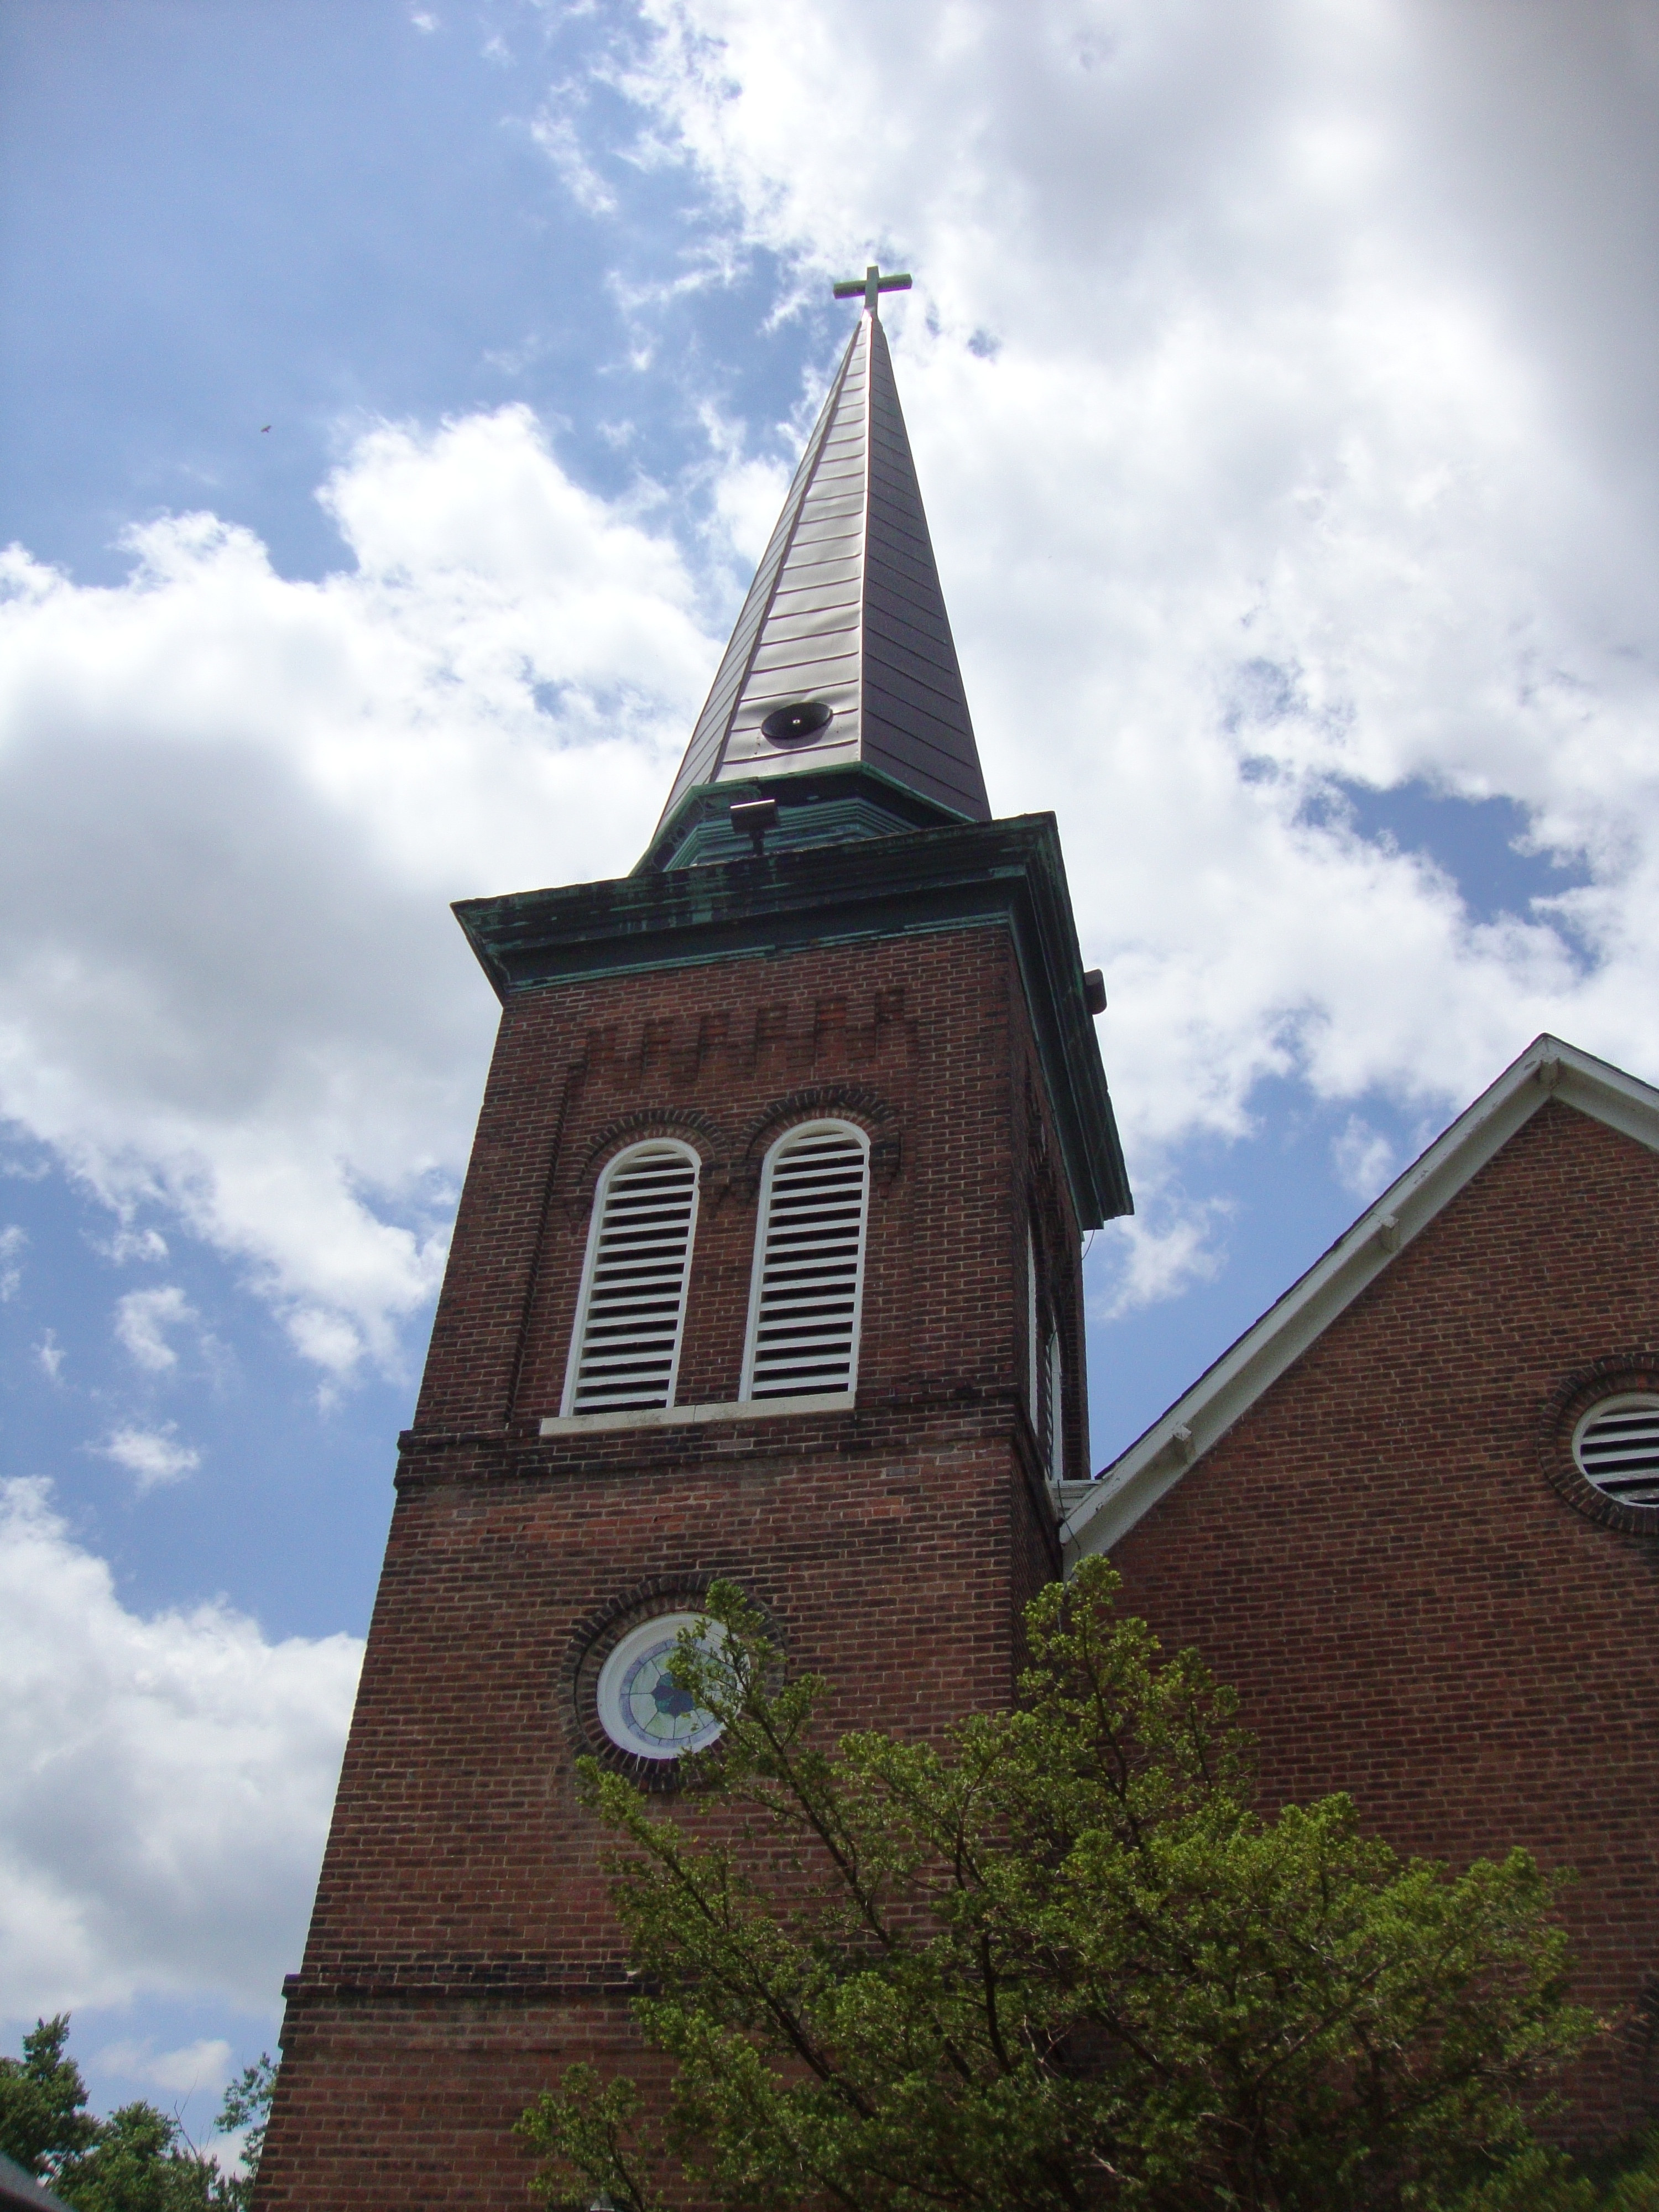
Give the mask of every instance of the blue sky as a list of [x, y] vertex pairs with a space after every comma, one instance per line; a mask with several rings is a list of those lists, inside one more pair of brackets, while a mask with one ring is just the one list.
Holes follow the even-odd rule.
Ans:
[[1109, 981], [1101, 1033], [1142, 1210], [1089, 1252], [1095, 1459], [1121, 1449], [1541, 1027], [1659, 1079], [1649, 945], [1659, 908], [1651, 358], [1658, 13], [1421, 0], [660, 0], [567, 7], [531, 0], [11, 0], [0, 27], [0, 1579], [11, 1709], [0, 1788], [0, 2021], [67, 2006], [99, 2099], [183, 2096], [199, 2130], [227, 2070], [272, 2039], [279, 1975], [297, 1960], [338, 1747], [495, 1009], [447, 911], [451, 898], [623, 871], [643, 845], [847, 324], [828, 284], [874, 257], [917, 275], [888, 321], [994, 805], [1059, 813], [1086, 957]]

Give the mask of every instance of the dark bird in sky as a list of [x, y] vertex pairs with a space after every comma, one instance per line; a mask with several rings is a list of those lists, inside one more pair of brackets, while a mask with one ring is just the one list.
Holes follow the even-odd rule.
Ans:
[[262, 434], [270, 431], [272, 426], [268, 423], [262, 427]]

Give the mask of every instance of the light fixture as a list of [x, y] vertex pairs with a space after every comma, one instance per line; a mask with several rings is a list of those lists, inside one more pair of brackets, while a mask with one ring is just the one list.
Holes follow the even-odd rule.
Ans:
[[792, 702], [774, 710], [762, 723], [762, 735], [770, 744], [781, 746], [802, 744], [811, 739], [832, 720], [834, 709], [821, 699]]

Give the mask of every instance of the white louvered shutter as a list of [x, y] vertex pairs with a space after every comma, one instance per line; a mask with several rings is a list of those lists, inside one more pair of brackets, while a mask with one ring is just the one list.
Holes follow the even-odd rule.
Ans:
[[1045, 1414], [1046, 1431], [1043, 1441], [1048, 1458], [1050, 1480], [1059, 1484], [1065, 1479], [1063, 1358], [1060, 1336], [1056, 1329], [1048, 1339], [1046, 1368]]
[[772, 1150], [763, 1179], [749, 1333], [741, 1389], [745, 1400], [848, 1392], [855, 1386], [868, 1181], [868, 1148], [861, 1133], [846, 1124], [814, 1124], [790, 1133]]
[[641, 1145], [621, 1156], [606, 1174], [598, 1197], [562, 1409], [567, 1415], [665, 1407], [673, 1403], [696, 1210], [698, 1166], [690, 1149], [665, 1140]]
[[1630, 1505], [1659, 1505], [1659, 1399], [1646, 1395], [1617, 1398], [1593, 1410], [1580, 1425], [1573, 1445], [1577, 1463], [1587, 1480], [1609, 1498]]
[[1037, 1266], [1034, 1236], [1028, 1223], [1026, 1243], [1027, 1328], [1028, 1349], [1027, 1375], [1029, 1417], [1034, 1431], [1040, 1427], [1038, 1301]]

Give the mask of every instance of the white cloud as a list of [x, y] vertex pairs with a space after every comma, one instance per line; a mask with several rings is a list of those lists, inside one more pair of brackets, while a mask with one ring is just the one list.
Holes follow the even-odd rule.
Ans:
[[33, 1357], [50, 1383], [56, 1385], [60, 1382], [62, 1369], [66, 1355], [63, 1347], [58, 1344], [55, 1331], [47, 1328], [40, 1342], [33, 1347]]
[[199, 1316], [177, 1285], [128, 1293], [118, 1301], [114, 1329], [117, 1339], [139, 1366], [155, 1374], [177, 1366], [178, 1354], [165, 1334], [167, 1329], [199, 1322]]
[[[1659, 58], [1636, 10], [1561, 10], [1517, 0], [1524, 38], [1467, 0], [1185, 0], [647, 1], [648, 37], [605, 65], [640, 113], [639, 161], [694, 172], [678, 293], [713, 285], [745, 245], [782, 256], [785, 294], [880, 258], [914, 267], [919, 289], [886, 311], [994, 802], [1060, 812], [1086, 957], [1109, 976], [1103, 1041], [1138, 1185], [1187, 1139], [1247, 1133], [1261, 1079], [1291, 1076], [1328, 1100], [1388, 1092], [1429, 1118], [1467, 1100], [1540, 1027], [1659, 1076], [1648, 950], [1659, 927], [1659, 554], [1646, 392], [1659, 316], [1643, 226], [1657, 159], [1647, 117]], [[740, 436], [708, 399], [684, 485], [608, 501], [580, 489], [523, 409], [363, 434], [321, 492], [346, 552], [320, 583], [279, 578], [252, 535], [209, 514], [163, 519], [135, 533], [127, 584], [83, 589], [13, 550], [0, 615], [0, 1107], [118, 1209], [151, 1205], [234, 1258], [327, 1378], [398, 1358], [399, 1326], [433, 1294], [495, 1009], [444, 907], [451, 897], [624, 871], [648, 833], [713, 666], [730, 547], [757, 550], [783, 485], [776, 424]], [[1583, 860], [1591, 882], [1497, 923], [1479, 921], [1443, 868], [1359, 836], [1331, 793], [1409, 784], [1518, 802], [1540, 854]], [[548, 88], [542, 150], [593, 210], [610, 196], [591, 137], [615, 109], [570, 81]], [[1131, 1278], [1173, 1282], [1206, 1243], [1160, 1230]], [[684, 520], [707, 492], [708, 537]]]
[[1395, 1154], [1392, 1142], [1358, 1115], [1351, 1115], [1332, 1144], [1332, 1154], [1339, 1181], [1353, 1196], [1368, 1205], [1386, 1186], [1395, 1170]]
[[0, 1303], [10, 1302], [21, 1287], [22, 1278], [21, 1255], [28, 1243], [27, 1234], [21, 1225], [11, 1224], [0, 1231]]
[[[735, 236], [779, 252], [815, 285], [877, 258], [915, 269], [919, 289], [885, 311], [992, 792], [1000, 811], [1053, 805], [1060, 817], [1086, 957], [1105, 965], [1112, 1003], [1102, 1030], [1137, 1177], [1155, 1182], [1160, 1153], [1198, 1133], [1243, 1134], [1261, 1078], [1291, 1075], [1327, 1099], [1382, 1091], [1432, 1114], [1467, 1101], [1541, 1027], [1659, 1077], [1659, 1010], [1644, 980], [1659, 913], [1659, 557], [1650, 427], [1636, 397], [1659, 334], [1659, 295], [1642, 239], [1659, 165], [1647, 119], [1659, 58], [1639, 11], [1560, 12], [1523, 0], [1524, 38], [1489, 10], [1401, 0], [1281, 0], [1244, 12], [1218, 1], [929, 1], [897, 13], [876, 0], [650, 0], [655, 32], [621, 72], [658, 137], [692, 166]], [[1478, 921], [1443, 867], [1360, 836], [1324, 799], [1341, 782], [1515, 799], [1539, 853], [1587, 862], [1594, 882], [1497, 924]], [[1632, 181], [1614, 204], [1594, 182], [1624, 164]], [[811, 113], [812, 158], [800, 159], [799, 117]]]
[[1213, 1242], [1218, 1229], [1232, 1210], [1226, 1203], [1214, 1200], [1200, 1203], [1172, 1201], [1155, 1193], [1149, 1208], [1146, 1193], [1140, 1194], [1141, 1211], [1133, 1217], [1108, 1224], [1089, 1272], [1091, 1291], [1103, 1275], [1107, 1279], [1104, 1291], [1090, 1297], [1091, 1311], [1100, 1320], [1112, 1320], [1175, 1297], [1195, 1283], [1214, 1280], [1224, 1263], [1224, 1255]]
[[120, 1603], [106, 1564], [75, 1543], [42, 1482], [11, 1481], [0, 1496], [0, 2005], [14, 2021], [64, 2009], [126, 2002], [139, 1990], [219, 1996], [245, 2008], [267, 2011], [299, 1954], [361, 1660], [361, 1644], [348, 1636], [268, 1642], [254, 1622], [220, 1604], [142, 1617]]
[[200, 1452], [177, 1441], [176, 1424], [169, 1423], [158, 1429], [143, 1429], [132, 1425], [117, 1428], [98, 1451], [136, 1475], [140, 1495], [154, 1488], [171, 1485], [194, 1471], [200, 1464]]
[[155, 2053], [151, 2040], [114, 2041], [100, 2051], [95, 2063], [105, 2073], [159, 2087], [183, 2099], [199, 2090], [219, 2091], [229, 2079], [233, 2069], [233, 2048], [225, 2039], [204, 2038], [173, 2051]]
[[609, 215], [617, 211], [617, 197], [583, 153], [577, 115], [568, 111], [568, 88], [560, 88], [563, 98], [550, 103], [531, 125], [531, 137], [551, 163], [567, 190], [580, 207], [591, 215]]
[[169, 1249], [163, 1237], [154, 1227], [137, 1231], [122, 1226], [106, 1242], [94, 1241], [94, 1248], [118, 1265], [132, 1261], [162, 1261], [169, 1256]]
[[204, 514], [167, 519], [136, 532], [129, 584], [84, 589], [12, 550], [0, 567], [0, 1107], [119, 1211], [149, 1201], [240, 1262], [308, 1356], [342, 1376], [366, 1355], [395, 1364], [398, 1322], [432, 1295], [488, 1048], [495, 1005], [446, 908], [450, 898], [625, 870], [647, 837], [716, 651], [697, 625], [693, 581], [672, 544], [638, 520], [637, 501], [607, 504], [572, 483], [523, 409], [508, 409], [422, 434], [386, 425], [364, 434], [323, 490], [351, 562], [317, 584], [278, 578], [253, 537]]
[[769, 541], [788, 488], [789, 472], [778, 464], [768, 461], [738, 459], [722, 471], [716, 487], [715, 510], [736, 551], [751, 565], [757, 565]]

